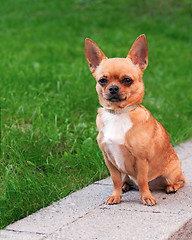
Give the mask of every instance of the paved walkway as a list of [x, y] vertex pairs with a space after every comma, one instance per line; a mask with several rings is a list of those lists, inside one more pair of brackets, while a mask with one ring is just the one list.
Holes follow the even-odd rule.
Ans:
[[72, 194], [48, 207], [41, 210], [15, 223], [8, 226], [3, 230], [0, 231], [0, 239], [21, 240], [41, 240], [45, 239], [56, 240], [91, 240], [95, 239], [102, 240], [114, 240], [118, 239], [125, 240], [157, 240], [162, 240], [167, 239], [172, 240], [179, 239], [187, 240], [192, 239], [192, 148], [192, 139], [174, 148], [182, 161], [182, 168], [187, 180], [186, 185], [175, 194], [166, 195], [163, 191], [153, 191], [153, 195], [157, 199], [158, 204], [152, 207], [142, 205], [140, 201], [138, 190], [133, 190], [124, 194], [121, 203], [117, 205], [113, 205], [109, 206], [104, 204], [105, 200], [112, 193], [112, 183], [110, 178], [102, 180]]

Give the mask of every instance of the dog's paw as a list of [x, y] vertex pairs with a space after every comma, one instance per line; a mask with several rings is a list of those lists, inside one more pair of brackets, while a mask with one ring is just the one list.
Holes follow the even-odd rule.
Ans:
[[167, 187], [166, 185], [165, 191], [167, 194], [176, 193], [177, 191], [177, 185], [168, 185]]
[[121, 196], [111, 196], [107, 198], [106, 203], [108, 205], [118, 204], [120, 202], [121, 198]]
[[129, 191], [131, 187], [130, 186], [129, 184], [125, 182], [122, 187], [122, 191], [125, 192]]
[[155, 198], [151, 195], [152, 196], [145, 196], [141, 197], [142, 203], [145, 205], [150, 206], [154, 206], [157, 202]]

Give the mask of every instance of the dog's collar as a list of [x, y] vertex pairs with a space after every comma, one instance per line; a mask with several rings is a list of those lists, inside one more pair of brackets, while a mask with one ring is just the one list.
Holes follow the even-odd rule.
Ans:
[[125, 107], [121, 109], [117, 109], [103, 108], [108, 112], [114, 114], [120, 114], [124, 113], [129, 112], [137, 108], [138, 104], [133, 104], [135, 105], [128, 105]]

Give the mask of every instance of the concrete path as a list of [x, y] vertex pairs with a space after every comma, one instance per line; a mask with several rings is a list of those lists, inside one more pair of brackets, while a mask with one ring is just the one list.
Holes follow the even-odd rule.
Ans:
[[112, 193], [112, 183], [110, 178], [102, 180], [72, 194], [48, 207], [43, 209], [15, 223], [8, 226], [3, 230], [0, 231], [0, 239], [21, 240], [38, 240], [42, 239], [57, 240], [90, 240], [94, 239], [103, 240], [114, 240], [118, 239], [125, 240], [157, 240], [162, 240], [167, 239], [172, 240], [179, 239], [187, 240], [192, 239], [192, 149], [192, 139], [175, 148], [182, 162], [182, 168], [186, 178], [187, 184], [175, 194], [166, 195], [163, 191], [153, 191], [153, 195], [157, 199], [158, 204], [152, 207], [142, 205], [140, 201], [138, 190], [132, 190], [124, 194], [121, 203], [117, 205], [104, 205], [106, 198]]

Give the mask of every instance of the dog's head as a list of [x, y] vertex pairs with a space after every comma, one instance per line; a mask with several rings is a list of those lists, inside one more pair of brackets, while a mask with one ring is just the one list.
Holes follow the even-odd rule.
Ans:
[[88, 62], [90, 70], [95, 78], [97, 82], [96, 89], [99, 97], [99, 101], [102, 106], [112, 108], [112, 109], [123, 108], [128, 105], [131, 105], [142, 102], [144, 94], [144, 85], [142, 80], [142, 76], [144, 71], [147, 66], [148, 62], [148, 50], [147, 43], [145, 35], [140, 35], [136, 40], [133, 45], [126, 58], [112, 58], [108, 59], [98, 46], [90, 39], [85, 39], [85, 52], [86, 58]]

